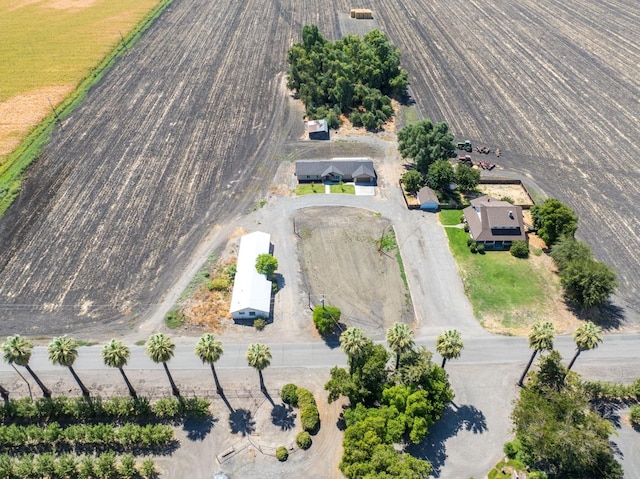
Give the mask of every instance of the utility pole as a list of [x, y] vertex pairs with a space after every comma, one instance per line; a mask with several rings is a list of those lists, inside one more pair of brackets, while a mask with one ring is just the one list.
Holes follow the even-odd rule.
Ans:
[[60, 124], [61, 129], [62, 128], [62, 124], [60, 120], [60, 118], [57, 113], [49, 97], [47, 97], [47, 99], [53, 112], [56, 119]]

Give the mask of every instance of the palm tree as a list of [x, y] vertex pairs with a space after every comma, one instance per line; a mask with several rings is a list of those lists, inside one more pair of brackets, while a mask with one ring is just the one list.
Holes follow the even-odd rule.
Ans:
[[396, 362], [395, 369], [397, 370], [399, 367], [400, 358], [401, 354], [412, 349], [414, 345], [413, 338], [414, 334], [410, 327], [406, 323], [395, 322], [392, 327], [387, 330], [386, 336], [386, 340], [390, 348], [396, 355]]
[[577, 347], [576, 352], [567, 369], [570, 370], [581, 352], [597, 348], [599, 344], [603, 341], [602, 334], [602, 328], [590, 321], [588, 321], [576, 329], [574, 333], [574, 340]]
[[130, 395], [133, 399], [137, 399], [137, 394], [128, 379], [123, 369], [123, 367], [127, 364], [130, 354], [130, 350], [123, 342], [113, 339], [105, 345], [101, 352], [104, 364], [109, 367], [116, 368], [119, 370], [129, 390]]
[[348, 357], [351, 371], [353, 373], [355, 362], [363, 350], [368, 341], [368, 339], [362, 329], [355, 327], [350, 327], [340, 335], [340, 344], [343, 350]]
[[262, 391], [265, 391], [263, 376], [262, 371], [267, 368], [270, 364], [272, 357], [269, 347], [261, 343], [255, 343], [250, 345], [247, 351], [246, 356], [249, 365], [259, 371], [260, 387]]
[[219, 360], [223, 353], [222, 343], [220, 341], [216, 341], [214, 335], [210, 333], [205, 333], [199, 340], [195, 348], [195, 354], [200, 358], [203, 363], [208, 363], [210, 366], [216, 386], [217, 393], [222, 396], [223, 390], [219, 383], [214, 364]]
[[446, 330], [441, 335], [436, 338], [436, 350], [443, 358], [441, 367], [444, 368], [447, 360], [454, 359], [459, 357], [463, 348], [463, 344], [460, 332], [454, 329]]
[[553, 324], [547, 321], [538, 321], [532, 325], [532, 328], [528, 336], [529, 347], [533, 349], [533, 352], [527, 365], [518, 382], [518, 386], [523, 387], [525, 378], [536, 356], [539, 351], [548, 351], [553, 349], [554, 337], [556, 330]]
[[73, 365], [78, 356], [78, 346], [77, 341], [65, 335], [59, 337], [55, 337], [48, 346], [48, 356], [50, 361], [54, 364], [67, 367], [76, 381], [82, 392], [83, 396], [88, 397], [91, 395], [80, 379], [73, 368]]
[[180, 393], [174, 382], [167, 365], [167, 363], [174, 355], [175, 346], [169, 337], [165, 336], [162, 332], [154, 334], [148, 338], [146, 352], [154, 363], [162, 363], [169, 380], [172, 390], [172, 394], [177, 397], [179, 397]]
[[7, 339], [2, 345], [2, 349], [5, 361], [10, 364], [16, 364], [24, 367], [29, 373], [41, 389], [44, 397], [49, 399], [51, 396], [51, 392], [41, 381], [29, 366], [29, 362], [32, 354], [33, 347], [33, 343], [17, 334], [16, 335], [7, 337]]

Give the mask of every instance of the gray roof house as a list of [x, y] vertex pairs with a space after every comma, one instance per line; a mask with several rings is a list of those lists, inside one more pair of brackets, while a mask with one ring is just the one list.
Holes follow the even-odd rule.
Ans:
[[295, 173], [300, 183], [317, 182], [351, 182], [372, 184], [376, 184], [377, 176], [371, 158], [334, 158], [329, 160], [297, 160], [296, 163]]
[[425, 186], [418, 191], [417, 196], [420, 205], [420, 209], [427, 211], [437, 211], [440, 204], [436, 194], [431, 188]]
[[316, 140], [329, 140], [330, 138], [329, 130], [327, 122], [324, 118], [319, 120], [315, 120], [309, 121], [307, 123], [309, 139]]
[[522, 212], [522, 208], [503, 201], [498, 200], [485, 195], [470, 201], [471, 205], [463, 210], [464, 217], [469, 227], [469, 232], [472, 238], [479, 244], [483, 244], [486, 249], [508, 249], [515, 240], [527, 241]]

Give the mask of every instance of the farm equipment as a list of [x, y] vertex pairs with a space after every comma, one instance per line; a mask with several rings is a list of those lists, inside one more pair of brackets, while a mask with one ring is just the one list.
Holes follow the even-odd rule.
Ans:
[[458, 158], [458, 162], [469, 166], [473, 166], [473, 163], [472, 158], [470, 155], [466, 155], [464, 156], [459, 156]]
[[373, 18], [372, 11], [369, 9], [353, 8], [350, 12], [350, 16], [351, 18], [360, 19], [371, 19]]
[[471, 142], [468, 140], [464, 141], [466, 142], [458, 142], [457, 145], [457, 149], [462, 150], [464, 150], [468, 152], [472, 152], [473, 149], [472, 146]]
[[477, 163], [479, 167], [485, 170], [489, 170], [490, 171], [495, 168], [496, 165], [492, 163], [481, 161], [480, 161]]
[[475, 150], [476, 152], [484, 154], [489, 154], [491, 150], [487, 147], [486, 146], [478, 147], [476, 145]]

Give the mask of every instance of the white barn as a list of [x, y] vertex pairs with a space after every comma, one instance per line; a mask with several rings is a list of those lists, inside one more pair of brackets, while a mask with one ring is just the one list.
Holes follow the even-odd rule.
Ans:
[[255, 266], [257, 257], [261, 254], [270, 254], [270, 235], [266, 233], [257, 231], [243, 236], [240, 240], [240, 246], [238, 255], [237, 268], [232, 295], [230, 311], [233, 319], [254, 319], [260, 317], [268, 318], [270, 314], [271, 290], [271, 282], [262, 274], [258, 273]]

